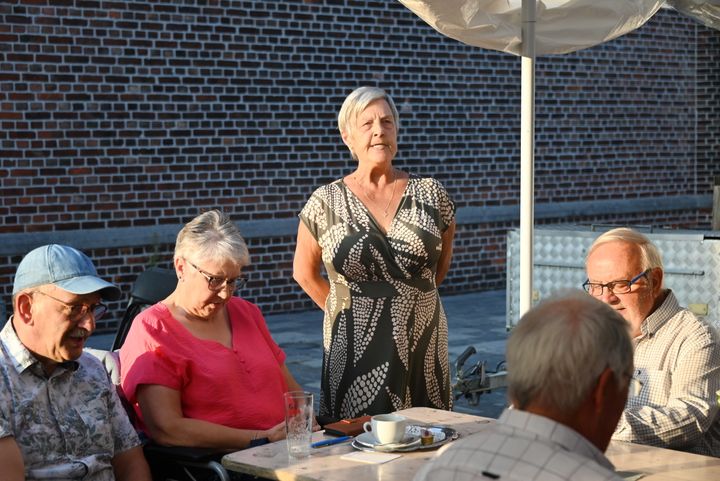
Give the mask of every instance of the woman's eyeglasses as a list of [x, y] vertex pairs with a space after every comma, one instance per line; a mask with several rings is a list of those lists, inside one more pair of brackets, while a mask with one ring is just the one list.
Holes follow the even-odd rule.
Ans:
[[94, 304], [76, 303], [74, 304], [68, 303], [46, 293], [41, 291], [31, 291], [34, 293], [40, 294], [56, 301], [64, 305], [69, 311], [67, 315], [70, 320], [74, 322], [83, 319], [90, 311], [93, 317], [96, 321], [104, 316], [108, 309], [108, 307], [101, 303]]
[[234, 290], [242, 288], [247, 282], [247, 278], [245, 277], [228, 278], [215, 276], [204, 271], [199, 268], [193, 263], [186, 259], [187, 262], [202, 275], [205, 277], [208, 283], [208, 288], [212, 291], [218, 291], [224, 288], [228, 288]]

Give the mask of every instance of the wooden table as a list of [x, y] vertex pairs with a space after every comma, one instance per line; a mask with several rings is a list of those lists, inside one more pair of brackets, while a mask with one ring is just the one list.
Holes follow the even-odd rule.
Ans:
[[[419, 451], [400, 453], [401, 457], [382, 464], [367, 464], [340, 458], [354, 450], [349, 443], [313, 449], [310, 457], [303, 460], [293, 460], [288, 457], [285, 440], [273, 443], [229, 454], [223, 458], [222, 463], [228, 470], [281, 481], [411, 481], [418, 469], [436, 454], [436, 450]], [[612, 442], [606, 454], [621, 476], [631, 479], [642, 473], [641, 481], [691, 481], [720, 480], [720, 458], [705, 456], [629, 443]], [[458, 431], [461, 439], [481, 430], [495, 420], [472, 415], [427, 408], [411, 408], [398, 412], [408, 418], [411, 424], [431, 424], [448, 426]], [[330, 437], [318, 432], [313, 434], [313, 442]]]

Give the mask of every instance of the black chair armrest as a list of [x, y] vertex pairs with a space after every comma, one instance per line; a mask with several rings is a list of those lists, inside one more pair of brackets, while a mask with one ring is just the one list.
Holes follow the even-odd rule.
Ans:
[[226, 454], [233, 451], [213, 448], [185, 447], [175, 446], [163, 446], [151, 441], [144, 446], [146, 454], [153, 457], [159, 457], [170, 458], [178, 460], [193, 462], [203, 462], [213, 460], [218, 461]]

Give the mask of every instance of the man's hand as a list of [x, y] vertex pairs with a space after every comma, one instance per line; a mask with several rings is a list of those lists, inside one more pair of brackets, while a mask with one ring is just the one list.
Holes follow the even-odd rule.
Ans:
[[20, 449], [13, 436], [8, 436], [0, 439], [0, 465], [3, 469], [0, 469], [0, 481], [24, 481], [25, 477], [24, 468], [24, 463]]
[[113, 458], [111, 462], [115, 476], [117, 481], [152, 481], [150, 470], [143, 453], [141, 445], [126, 451], [116, 454]]

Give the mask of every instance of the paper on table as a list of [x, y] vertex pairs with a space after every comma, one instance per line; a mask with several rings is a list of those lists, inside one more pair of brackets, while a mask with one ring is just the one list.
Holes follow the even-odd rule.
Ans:
[[380, 453], [364, 451], [357, 451], [342, 456], [341, 459], [374, 464], [379, 464], [387, 462], [397, 458], [401, 456], [400, 454]]

